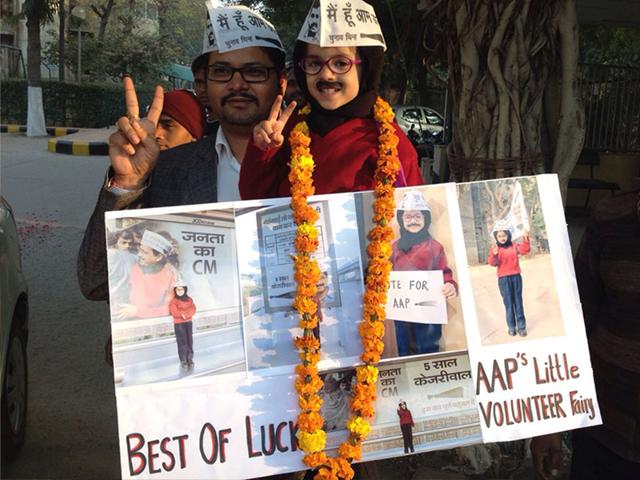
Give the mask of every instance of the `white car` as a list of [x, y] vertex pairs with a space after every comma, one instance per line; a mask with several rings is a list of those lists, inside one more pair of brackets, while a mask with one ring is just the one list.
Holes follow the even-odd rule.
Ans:
[[442, 116], [433, 109], [421, 106], [407, 105], [401, 105], [394, 108], [396, 116], [396, 122], [407, 135], [412, 125], [417, 133], [421, 135], [429, 134], [432, 136], [442, 134], [444, 127], [444, 120]]
[[4, 198], [0, 196], [0, 344], [0, 357], [2, 377], [1, 410], [2, 463], [12, 460], [18, 452], [24, 441], [25, 435], [27, 403], [27, 358], [26, 351], [28, 336], [28, 292], [21, 264], [20, 249], [16, 225], [11, 207]]

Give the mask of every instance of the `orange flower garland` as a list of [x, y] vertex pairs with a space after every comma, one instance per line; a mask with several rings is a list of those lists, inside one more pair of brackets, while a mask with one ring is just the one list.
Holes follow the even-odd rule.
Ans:
[[[324, 453], [326, 434], [322, 427], [324, 420], [319, 412], [323, 401], [318, 393], [323, 385], [316, 366], [320, 356], [320, 341], [315, 336], [313, 330], [318, 324], [317, 284], [321, 274], [316, 260], [312, 257], [318, 248], [318, 234], [315, 224], [319, 214], [307, 202], [307, 198], [315, 192], [312, 179], [314, 164], [310, 149], [309, 128], [305, 121], [299, 122], [292, 131], [289, 138], [292, 153], [288, 179], [291, 184], [291, 206], [297, 227], [294, 262], [294, 275], [297, 285], [296, 297], [293, 306], [298, 312], [303, 335], [294, 340], [301, 362], [296, 368], [297, 377], [295, 387], [298, 393], [300, 412], [298, 419], [298, 444], [305, 453], [304, 462], [309, 468], [317, 469], [316, 480], [352, 479], [354, 475], [350, 462], [361, 459], [361, 444], [371, 428], [367, 419], [374, 416], [378, 370], [374, 365], [379, 361], [384, 347], [383, 342], [386, 298], [389, 282], [392, 230], [389, 224], [395, 210], [394, 186], [400, 166], [397, 149], [398, 139], [392, 123], [394, 115], [388, 103], [378, 97], [374, 106], [374, 118], [378, 124], [378, 156], [374, 179], [374, 225], [368, 236], [370, 241], [367, 251], [370, 258], [366, 279], [366, 288], [363, 300], [363, 317], [359, 327], [363, 348], [361, 359], [365, 364], [356, 368], [356, 383], [351, 401], [351, 417], [347, 423], [349, 438], [339, 446], [337, 457], [331, 458]], [[310, 110], [306, 107], [299, 112], [304, 115]]]

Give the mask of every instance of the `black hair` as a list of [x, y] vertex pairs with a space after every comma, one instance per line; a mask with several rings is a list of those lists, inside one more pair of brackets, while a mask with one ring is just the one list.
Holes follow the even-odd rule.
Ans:
[[266, 47], [261, 47], [269, 57], [274, 65], [277, 74], [281, 74], [282, 72], [286, 70], [285, 65], [285, 54], [282, 50], [274, 48]]
[[191, 70], [194, 75], [199, 71], [207, 68], [208, 64], [208, 54], [201, 54], [192, 62], [191, 66]]
[[[511, 246], [512, 244], [512, 234], [510, 230], [498, 230], [493, 232], [493, 235], [496, 242], [497, 246], [501, 248], [505, 248]], [[507, 241], [504, 243], [500, 243], [497, 238], [497, 235], [499, 231], [503, 231], [506, 233], [507, 237]]]
[[118, 240], [121, 238], [130, 239], [128, 240], [133, 241], [134, 239], [132, 231], [128, 229], [124, 230], [122, 230], [109, 235], [109, 240], [108, 244], [109, 246], [113, 246], [117, 244]]
[[[173, 288], [174, 296], [178, 299], [182, 300], [186, 300], [189, 298], [188, 295], [188, 287], [186, 286], [176, 286]], [[184, 291], [183, 295], [179, 296], [177, 294], [176, 289], [178, 288], [182, 288], [185, 290]]]

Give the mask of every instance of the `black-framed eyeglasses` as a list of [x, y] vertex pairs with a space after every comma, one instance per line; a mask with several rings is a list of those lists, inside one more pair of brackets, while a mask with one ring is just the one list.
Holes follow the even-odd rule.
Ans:
[[271, 70], [275, 70], [275, 67], [271, 67], [259, 65], [251, 65], [239, 68], [234, 68], [227, 65], [219, 64], [210, 64], [207, 68], [207, 78], [211, 81], [221, 83], [225, 83], [231, 80], [233, 76], [236, 72], [239, 72], [243, 80], [248, 83], [261, 83], [267, 81]]
[[354, 64], [357, 65], [362, 63], [362, 60], [358, 59], [352, 59], [346, 56], [341, 55], [337, 55], [325, 60], [318, 56], [306, 56], [300, 60], [298, 64], [303, 71], [309, 75], [317, 75], [326, 66], [329, 70], [335, 74], [344, 74], [350, 71]]

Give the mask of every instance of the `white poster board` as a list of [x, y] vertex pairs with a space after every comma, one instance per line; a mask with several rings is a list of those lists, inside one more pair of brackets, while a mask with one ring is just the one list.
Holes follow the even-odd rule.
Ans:
[[[236, 478], [257, 477], [305, 469], [296, 442], [297, 397], [292, 383], [297, 357], [291, 342], [298, 333], [296, 317], [290, 307], [269, 314], [264, 307], [262, 278], [273, 278], [269, 264], [262, 261], [261, 239], [271, 226], [287, 224], [287, 199], [112, 212], [106, 214], [107, 238], [134, 226], [168, 234], [175, 241], [175, 270], [194, 287], [189, 292], [197, 308], [193, 320], [193, 358], [195, 365], [186, 369], [179, 363], [178, 330], [171, 316], [112, 321], [115, 378], [123, 478]], [[553, 175], [495, 181], [521, 182], [523, 206], [534, 216], [530, 254], [519, 257], [520, 283], [511, 278], [505, 283], [521, 290], [524, 321], [519, 311], [505, 308], [505, 284], [498, 267], [487, 264], [488, 203], [480, 195], [496, 186], [492, 181], [417, 187], [433, 209], [429, 235], [417, 236], [416, 245], [436, 246], [443, 270], [393, 271], [390, 298], [401, 296], [419, 304], [435, 301], [424, 288], [411, 288], [412, 278], [437, 298], [446, 274], [457, 287], [468, 351], [446, 350], [447, 340], [434, 351], [387, 359], [380, 365], [376, 411], [362, 461], [405, 455], [397, 410], [404, 402], [414, 417], [412, 436], [416, 453], [482, 442], [504, 441], [601, 424], [557, 179]], [[332, 454], [346, 435], [344, 427], [361, 344], [357, 331], [364, 281], [362, 265], [365, 258], [368, 192], [318, 196], [311, 200], [323, 206], [325, 227], [333, 232], [325, 238], [326, 261], [335, 266], [337, 282], [329, 290], [319, 328], [324, 352], [320, 365], [328, 453]], [[440, 295], [440, 324], [417, 324], [418, 315], [405, 316], [406, 325], [419, 326], [409, 335], [443, 335], [458, 327], [447, 312], [459, 304]], [[401, 332], [389, 318], [386, 346], [393, 350]], [[508, 326], [513, 317], [523, 329], [522, 335], [509, 335]], [[154, 292], [155, 285], [149, 276], [140, 280]], [[402, 235], [394, 218], [395, 246]], [[154, 276], [162, 269], [147, 266], [143, 270]], [[290, 243], [280, 242], [280, 248], [290, 253]], [[341, 306], [331, 306], [340, 291]], [[207, 259], [209, 268], [199, 268]]]

